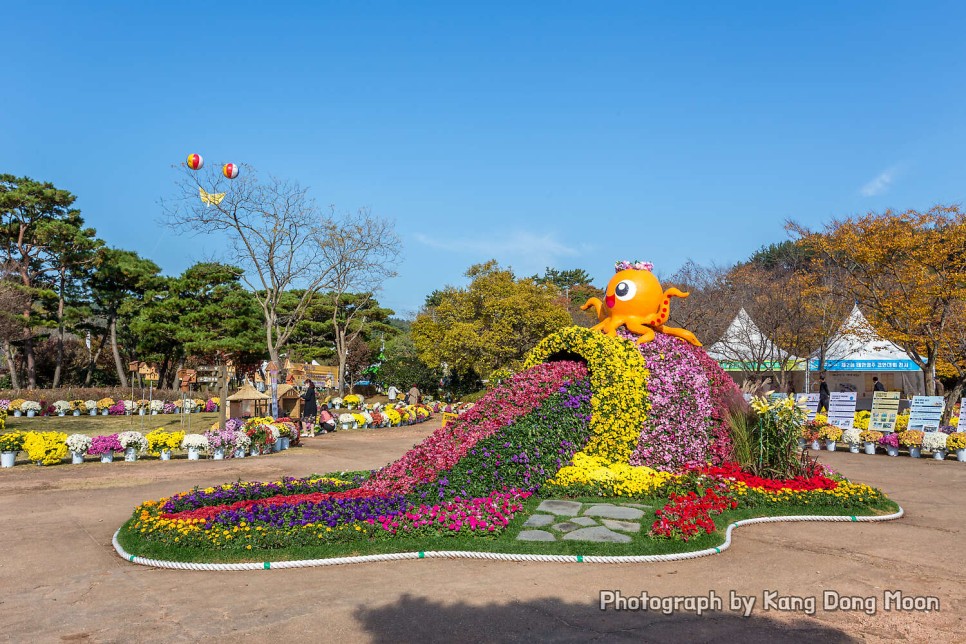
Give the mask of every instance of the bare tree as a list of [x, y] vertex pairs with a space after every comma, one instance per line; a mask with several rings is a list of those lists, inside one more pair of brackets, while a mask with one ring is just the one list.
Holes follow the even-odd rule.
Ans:
[[705, 344], [709, 344], [721, 337], [740, 308], [736, 288], [728, 279], [730, 269], [716, 265], [702, 266], [689, 259], [675, 274], [661, 280], [664, 287], [675, 286], [684, 291], [689, 293], [689, 297], [676, 300], [671, 309], [671, 324], [691, 330]]
[[[350, 346], [365, 328], [365, 312], [369, 309], [368, 304], [386, 281], [396, 275], [395, 264], [400, 254], [401, 243], [392, 221], [374, 216], [367, 207], [337, 219], [333, 214], [317, 231], [316, 241], [325, 265], [331, 268], [329, 275], [329, 295], [333, 306], [332, 323], [340, 374], [346, 374], [346, 361]], [[343, 391], [344, 382], [339, 382], [340, 395]]]
[[[272, 177], [262, 181], [251, 166], [242, 164], [240, 175], [234, 180], [226, 179], [216, 167], [193, 171], [182, 165], [178, 185], [180, 196], [173, 201], [161, 201], [170, 226], [177, 230], [190, 230], [198, 234], [221, 234], [234, 251], [231, 263], [241, 265], [244, 270], [241, 280], [253, 290], [263, 313], [267, 347], [271, 359], [278, 364], [280, 351], [320, 290], [331, 288], [338, 283], [343, 255], [327, 252], [326, 232], [340, 227], [331, 216], [323, 216], [305, 188], [296, 183]], [[282, 314], [279, 306], [284, 293], [297, 289], [301, 292], [296, 305]]]

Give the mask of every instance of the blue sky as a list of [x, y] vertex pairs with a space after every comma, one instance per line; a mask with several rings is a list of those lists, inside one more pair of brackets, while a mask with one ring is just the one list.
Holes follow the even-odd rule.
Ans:
[[434, 288], [463, 284], [466, 267], [493, 257], [525, 276], [548, 267], [586, 269], [604, 286], [617, 259], [647, 259], [666, 275], [686, 261], [728, 263], [743, 259], [761, 245], [786, 239], [782, 221], [789, 217], [810, 225], [871, 210], [918, 208], [962, 201], [966, 193], [965, 42], [966, 5], [955, 3], [688, 3], [605, 2], [461, 3], [346, 2], [118, 3], [5, 3], [0, 31], [6, 65], [0, 112], [0, 171], [46, 180], [75, 193], [85, 218], [109, 244], [149, 256], [171, 275], [223, 251], [220, 241], [179, 235], [160, 224], [159, 199], [172, 195], [177, 174], [169, 167], [196, 151], [210, 163], [241, 162], [308, 186], [320, 205], [351, 211], [363, 206], [394, 220], [404, 241], [404, 258], [380, 299], [402, 315], [413, 314]]

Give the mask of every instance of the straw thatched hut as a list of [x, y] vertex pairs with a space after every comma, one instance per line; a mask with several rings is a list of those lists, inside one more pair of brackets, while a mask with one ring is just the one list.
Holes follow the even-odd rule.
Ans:
[[236, 418], [256, 416], [266, 416], [269, 412], [271, 397], [258, 391], [246, 382], [239, 390], [227, 398], [229, 405], [229, 416]]

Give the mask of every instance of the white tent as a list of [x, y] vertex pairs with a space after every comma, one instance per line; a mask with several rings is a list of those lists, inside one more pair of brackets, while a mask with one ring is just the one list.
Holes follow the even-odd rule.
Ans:
[[773, 372], [785, 371], [799, 371], [804, 370], [803, 362], [778, 346], [765, 336], [743, 307], [730, 324], [719, 340], [706, 348], [707, 353], [720, 364], [725, 371], [736, 371], [748, 373]]
[[[901, 390], [907, 395], [924, 392], [924, 375], [921, 369], [900, 347], [878, 335], [856, 305], [826, 350], [824, 367], [832, 390], [837, 384], [839, 389], [871, 395], [872, 387], [871, 376], [878, 376], [888, 390]], [[809, 362], [809, 371], [819, 370], [819, 358], [814, 354]]]

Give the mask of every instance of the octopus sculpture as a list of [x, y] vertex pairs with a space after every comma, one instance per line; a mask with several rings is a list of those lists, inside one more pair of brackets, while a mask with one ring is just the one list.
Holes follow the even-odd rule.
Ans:
[[617, 272], [607, 285], [604, 302], [595, 297], [589, 298], [581, 308], [585, 311], [591, 307], [595, 309], [599, 322], [592, 329], [614, 336], [621, 325], [629, 331], [638, 335], [637, 344], [653, 341], [656, 331], [678, 337], [696, 346], [703, 346], [694, 334], [684, 329], [664, 326], [669, 316], [670, 297], [686, 298], [690, 294], [675, 288], [663, 289], [659, 281], [651, 272], [651, 264], [643, 262], [617, 262]]

